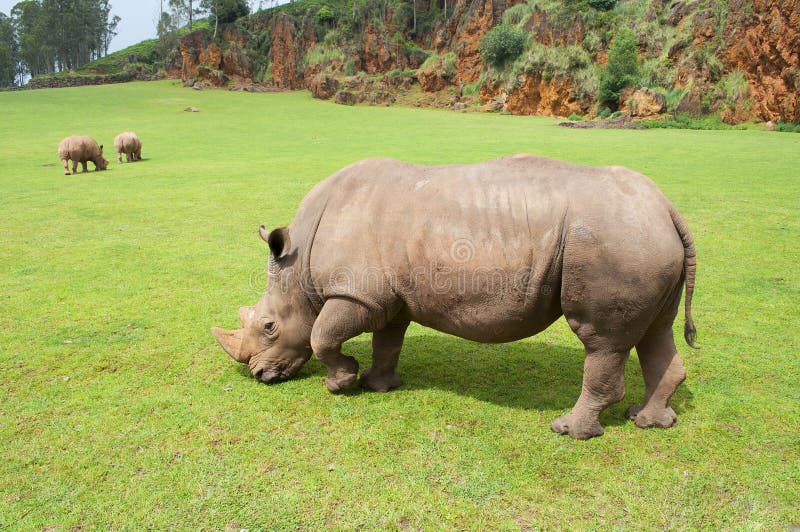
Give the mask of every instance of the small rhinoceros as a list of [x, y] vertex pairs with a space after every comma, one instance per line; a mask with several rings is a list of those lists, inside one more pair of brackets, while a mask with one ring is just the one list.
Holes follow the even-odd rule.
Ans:
[[554, 420], [551, 430], [583, 440], [603, 433], [599, 413], [624, 397], [623, 370], [631, 349], [636, 346], [645, 382], [644, 404], [627, 409], [638, 427], [670, 427], [677, 419], [668, 402], [686, 374], [676, 349], [672, 328], [686, 280], [684, 339], [694, 348], [695, 331], [690, 312], [696, 265], [694, 241], [686, 222], [650, 179], [622, 167], [585, 167], [526, 154], [478, 164], [426, 167], [378, 158], [355, 163], [316, 185], [302, 202], [291, 225], [267, 232], [263, 226], [258, 230], [270, 249], [267, 290], [256, 306], [240, 308], [241, 330], [212, 329], [213, 336], [236, 361], [248, 364], [254, 378], [267, 383], [291, 378], [313, 353], [327, 368], [326, 386], [333, 393], [353, 385], [358, 375], [357, 360], [341, 353], [342, 343], [364, 332], [372, 332], [372, 367], [361, 372], [362, 387], [385, 392], [402, 384], [396, 370], [406, 328], [411, 320], [434, 329], [479, 342], [510, 342], [540, 333], [562, 315], [584, 345], [586, 354], [582, 391], [572, 411]]
[[58, 155], [62, 163], [66, 175], [71, 175], [68, 166], [68, 161], [72, 160], [72, 174], [77, 173], [77, 164], [81, 163], [83, 173], [88, 171], [87, 165], [88, 161], [93, 161], [96, 170], [105, 170], [109, 162], [103, 156], [103, 146], [98, 144], [95, 140], [88, 136], [69, 136], [60, 142], [58, 148]]
[[123, 132], [116, 136], [114, 140], [114, 145], [118, 160], [119, 163], [122, 163], [122, 155], [124, 154], [126, 158], [126, 162], [132, 162], [141, 160], [141, 156], [142, 144], [135, 132]]

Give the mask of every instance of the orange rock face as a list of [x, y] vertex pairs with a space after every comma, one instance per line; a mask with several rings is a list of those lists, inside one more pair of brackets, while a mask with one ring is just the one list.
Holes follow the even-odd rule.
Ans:
[[454, 37], [456, 59], [457, 79], [465, 83], [475, 82], [479, 78], [483, 65], [479, 50], [479, 46], [483, 37], [496, 22], [494, 0], [473, 0], [469, 8], [469, 12], [463, 24], [458, 28]]
[[378, 29], [374, 26], [369, 26], [364, 30], [363, 43], [363, 51], [362, 64], [365, 72], [371, 74], [386, 72], [397, 68], [397, 61], [395, 56], [390, 50], [388, 44]]
[[305, 52], [316, 43], [313, 27], [309, 21], [304, 20], [300, 22], [300, 28], [297, 27], [293, 18], [286, 14], [276, 16], [272, 36], [272, 45], [270, 55], [272, 63], [272, 76], [275, 86], [282, 89], [297, 89], [304, 88], [303, 73], [300, 69], [300, 62]]
[[536, 41], [547, 46], [557, 46], [578, 45], [584, 40], [585, 34], [585, 30], [583, 20], [580, 16], [576, 16], [573, 22], [567, 25], [555, 25], [547, 14], [537, 7], [533, 9], [531, 16], [525, 24], [524, 29], [531, 34]]
[[220, 48], [216, 43], [212, 42], [207, 33], [203, 30], [198, 30], [184, 36], [179, 43], [180, 54], [182, 59], [181, 76], [184, 81], [198, 76], [200, 66], [202, 65], [211, 70], [218, 70], [220, 67], [222, 55]]
[[752, 13], [745, 9], [745, 0], [732, 0], [724, 37], [727, 44], [722, 58], [726, 71], [739, 70], [744, 71], [754, 103], [753, 114], [764, 120], [800, 121], [800, 4], [798, 0], [752, 0]]
[[546, 82], [539, 73], [530, 73], [524, 75], [521, 83], [513, 91], [506, 91], [498, 86], [492, 87], [487, 83], [481, 90], [480, 95], [481, 102], [488, 103], [492, 100], [504, 101], [503, 110], [516, 115], [530, 115], [560, 117], [566, 117], [572, 114], [585, 114], [589, 110], [591, 103], [577, 100], [574, 96], [575, 82], [567, 76], [556, 76]]

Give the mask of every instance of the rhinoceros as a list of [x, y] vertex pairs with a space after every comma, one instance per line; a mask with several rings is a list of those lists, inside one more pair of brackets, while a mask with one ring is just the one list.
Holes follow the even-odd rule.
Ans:
[[357, 162], [317, 184], [304, 198], [290, 226], [258, 231], [269, 247], [268, 286], [256, 305], [239, 308], [242, 328], [232, 331], [214, 327], [212, 333], [231, 358], [248, 365], [253, 377], [267, 384], [289, 378], [314, 354], [327, 368], [326, 387], [334, 393], [353, 385], [358, 378], [358, 361], [342, 353], [342, 343], [362, 333], [372, 331], [372, 365], [359, 375], [362, 388], [383, 392], [402, 385], [396, 369], [406, 329], [411, 321], [473, 341], [499, 343], [527, 338], [545, 329], [562, 315], [585, 347], [583, 386], [573, 410], [552, 422], [552, 431], [583, 440], [603, 434], [599, 413], [624, 397], [624, 367], [631, 349], [636, 346], [645, 384], [644, 403], [628, 408], [627, 415], [640, 427], [670, 427], [677, 419], [668, 401], [687, 375], [675, 346], [672, 329], [685, 283], [685, 340], [693, 348], [696, 331], [690, 312], [696, 267], [694, 239], [685, 220], [649, 178], [620, 166], [587, 167], [529, 155], [518, 155], [477, 164], [422, 167], [384, 158]]
[[58, 150], [58, 155], [62, 163], [66, 175], [71, 175], [68, 166], [68, 161], [72, 159], [72, 174], [77, 173], [77, 164], [81, 163], [83, 172], [88, 172], [87, 161], [92, 161], [95, 166], [95, 170], [106, 170], [108, 162], [103, 156], [103, 145], [99, 145], [95, 140], [88, 136], [71, 136], [64, 139], [59, 143]]
[[126, 162], [133, 162], [141, 160], [141, 156], [142, 144], [135, 132], [123, 132], [116, 136], [114, 140], [114, 145], [118, 160], [119, 163], [122, 163], [122, 155], [126, 155]]

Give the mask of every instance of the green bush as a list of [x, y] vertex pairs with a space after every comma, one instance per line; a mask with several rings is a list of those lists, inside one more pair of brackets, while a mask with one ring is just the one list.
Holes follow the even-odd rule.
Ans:
[[217, 17], [219, 23], [229, 23], [234, 22], [240, 18], [248, 15], [250, 11], [249, 6], [246, 0], [226, 0], [219, 2], [208, 2], [211, 13]]
[[334, 11], [328, 5], [324, 5], [316, 12], [315, 19], [318, 24], [329, 24], [335, 21], [336, 16]]
[[785, 132], [800, 133], [800, 122], [788, 122], [778, 121], [775, 126], [775, 130], [781, 132]]
[[568, 118], [568, 120], [578, 122], [583, 120], [583, 118], [581, 115], [575, 114], [571, 114]]
[[404, 47], [405, 51], [408, 56], [417, 60], [421, 63], [424, 63], [430, 55], [430, 52], [427, 51], [418, 46], [416, 43], [409, 41], [404, 43]]
[[634, 84], [638, 80], [639, 72], [638, 42], [634, 33], [628, 29], [622, 29], [616, 35], [609, 50], [608, 63], [600, 75], [598, 100], [611, 107], [616, 108], [620, 91], [624, 88]]
[[588, 0], [587, 4], [591, 7], [600, 11], [608, 11], [614, 8], [618, 0]]
[[718, 115], [700, 118], [694, 118], [685, 113], [681, 113], [674, 118], [662, 121], [656, 120], [644, 120], [636, 123], [648, 128], [659, 129], [682, 129], [705, 130], [743, 130], [747, 128], [743, 125], [732, 126], [723, 122]]
[[479, 47], [480, 54], [485, 62], [497, 68], [503, 68], [507, 62], [516, 58], [521, 54], [524, 49], [527, 39], [526, 33], [508, 24], [503, 23], [496, 26], [487, 33], [482, 40]]
[[610, 117], [612, 113], [610, 109], [607, 107], [601, 107], [597, 112], [597, 116], [602, 119], [606, 119]]

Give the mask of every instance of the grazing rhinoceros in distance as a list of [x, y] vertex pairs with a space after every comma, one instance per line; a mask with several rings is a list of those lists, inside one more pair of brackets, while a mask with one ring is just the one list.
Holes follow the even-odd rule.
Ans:
[[71, 175], [68, 166], [68, 161], [72, 160], [72, 174], [77, 173], [77, 164], [81, 163], [83, 172], [88, 172], [87, 161], [93, 161], [96, 170], [105, 170], [109, 162], [103, 156], [103, 146], [98, 144], [95, 140], [88, 136], [71, 136], [64, 139], [59, 143], [58, 150], [58, 155], [62, 163], [66, 175]]
[[269, 232], [261, 225], [259, 232], [270, 248], [267, 289], [256, 306], [240, 308], [241, 330], [212, 329], [215, 338], [236, 361], [248, 364], [254, 377], [266, 383], [290, 378], [314, 353], [327, 367], [326, 387], [333, 393], [353, 385], [358, 375], [357, 360], [341, 353], [342, 343], [364, 332], [372, 331], [372, 366], [361, 373], [361, 386], [382, 392], [401, 385], [396, 369], [406, 327], [413, 321], [434, 329], [479, 342], [507, 342], [529, 337], [545, 329], [563, 314], [586, 350], [583, 387], [574, 409], [552, 422], [553, 431], [583, 440], [603, 433], [599, 413], [624, 397], [624, 367], [631, 349], [636, 346], [645, 382], [645, 401], [627, 411], [638, 427], [670, 427], [677, 419], [668, 401], [686, 376], [671, 331], [685, 282], [685, 340], [693, 347], [695, 330], [690, 313], [696, 266], [693, 238], [685, 221], [650, 179], [622, 167], [585, 167], [526, 154], [478, 164], [426, 167], [378, 158], [355, 163], [316, 185], [302, 202], [292, 224]]
[[141, 156], [142, 144], [135, 132], [123, 132], [116, 136], [114, 140], [114, 146], [118, 158], [118, 162], [122, 164], [122, 155], [125, 154], [126, 158], [126, 162], [131, 162], [141, 160]]

